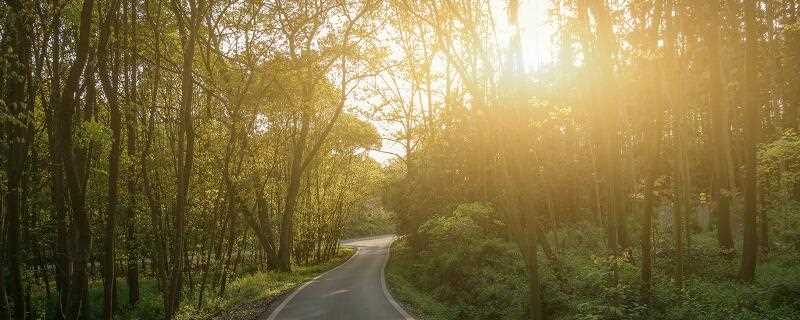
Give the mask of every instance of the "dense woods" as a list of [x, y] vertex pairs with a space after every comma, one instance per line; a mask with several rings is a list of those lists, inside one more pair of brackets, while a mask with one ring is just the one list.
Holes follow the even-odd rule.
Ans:
[[[4, 0], [0, 6], [0, 191], [3, 195], [0, 246], [0, 319], [209, 318], [228, 306], [220, 302], [236, 279], [272, 281], [341, 258], [339, 239], [388, 232], [394, 216], [400, 241], [388, 282], [420, 318], [637, 319], [792, 319], [800, 316], [800, 127], [800, 0], [322, 0]], [[531, 43], [530, 34], [540, 34], [546, 43]], [[545, 14], [531, 23], [533, 9]]]
[[239, 274], [259, 270], [291, 270], [294, 266], [321, 263], [337, 255], [338, 242], [353, 214], [362, 211], [382, 177], [378, 163], [364, 153], [381, 144], [376, 129], [353, 113], [352, 93], [362, 79], [378, 71], [373, 56], [380, 54], [373, 40], [376, 2], [306, 2], [88, 0], [84, 1], [5, 1], [0, 5], [2, 54], [2, 185], [3, 199], [0, 319], [59, 319], [116, 318], [139, 303], [154, 304], [159, 317], [172, 318], [190, 308], [200, 309], [211, 298], [224, 294], [229, 283]]
[[[630, 319], [791, 319], [799, 316], [797, 199], [797, 113], [798, 1], [715, 1], [658, 0], [648, 1], [563, 0], [559, 1], [393, 1], [408, 65], [410, 95], [398, 108], [418, 109], [399, 136], [405, 142], [405, 156], [391, 165], [401, 168], [385, 198], [398, 215], [398, 229], [408, 237], [399, 245], [395, 270], [388, 272], [399, 296], [422, 314], [435, 319], [501, 318]], [[525, 11], [547, 6], [547, 23], [552, 27], [550, 61], [535, 65], [525, 59], [537, 53], [535, 43], [525, 43], [529, 33], [549, 29], [523, 21]]]

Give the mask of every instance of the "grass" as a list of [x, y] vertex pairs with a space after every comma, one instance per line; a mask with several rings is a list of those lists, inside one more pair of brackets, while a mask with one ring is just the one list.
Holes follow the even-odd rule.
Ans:
[[207, 319], [233, 308], [241, 307], [240, 310], [234, 310], [237, 316], [245, 316], [241, 312], [254, 312], [259, 311], [243, 306], [253, 302], [267, 300], [280, 295], [297, 286], [310, 280], [318, 275], [339, 265], [345, 261], [353, 254], [354, 250], [349, 247], [343, 247], [336, 257], [327, 262], [315, 265], [294, 267], [292, 273], [274, 272], [262, 272], [244, 276], [237, 279], [231, 283], [225, 295], [209, 298], [202, 309], [198, 309], [191, 305], [187, 305], [181, 309], [178, 319]]
[[[349, 247], [342, 247], [336, 257], [326, 262], [314, 265], [302, 266], [294, 266], [292, 272], [288, 273], [274, 271], [260, 272], [241, 275], [231, 280], [224, 295], [218, 296], [213, 288], [207, 288], [202, 307], [197, 307], [198, 299], [196, 293], [189, 293], [185, 288], [180, 311], [175, 319], [209, 319], [226, 312], [235, 313], [237, 317], [247, 316], [241, 312], [257, 312], [267, 305], [257, 305], [253, 303], [267, 301], [286, 292], [291, 289], [344, 262], [353, 254], [354, 250]], [[118, 309], [114, 315], [114, 319], [129, 320], [163, 319], [163, 297], [154, 279], [144, 277], [140, 282], [140, 302], [132, 308], [128, 303], [128, 288], [124, 278], [119, 278], [117, 283], [118, 289]], [[102, 310], [103, 290], [101, 281], [95, 281], [90, 284], [89, 295], [90, 302], [89, 319], [102, 319]], [[33, 303], [36, 310], [37, 319], [54, 319], [53, 307], [56, 302], [39, 299]]]

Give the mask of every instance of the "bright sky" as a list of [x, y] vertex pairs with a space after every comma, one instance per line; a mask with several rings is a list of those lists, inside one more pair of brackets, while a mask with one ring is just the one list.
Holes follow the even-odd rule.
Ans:
[[[526, 68], [529, 72], [534, 71], [540, 67], [551, 63], [556, 55], [553, 38], [557, 29], [550, 16], [552, 5], [552, 0], [521, 0], [521, 6], [519, 10], [519, 20], [522, 31], [522, 43]], [[496, 31], [499, 38], [512, 34], [513, 30], [507, 20], [507, 0], [490, 0], [492, 4], [492, 11], [495, 17]], [[377, 151], [370, 151], [369, 155], [384, 165], [397, 156]], [[384, 140], [382, 150], [397, 154], [404, 154], [403, 148], [398, 144]], [[390, 136], [392, 128], [385, 124], [375, 123], [380, 133], [385, 136]], [[507, 43], [508, 39], [498, 39], [499, 43]]]
[[[552, 0], [521, 0], [522, 4], [519, 12], [520, 18], [520, 25], [522, 29], [522, 44], [525, 55], [525, 61], [529, 72], [535, 70], [539, 67], [551, 63], [556, 55], [556, 48], [553, 39], [557, 30], [556, 26], [549, 15], [549, 12], [552, 8]], [[507, 24], [507, 19], [501, 19], [503, 23]]]

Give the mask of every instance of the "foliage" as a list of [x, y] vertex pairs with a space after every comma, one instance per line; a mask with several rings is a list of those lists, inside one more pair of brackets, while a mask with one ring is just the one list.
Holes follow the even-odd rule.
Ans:
[[242, 275], [231, 282], [229, 290], [222, 296], [206, 296], [203, 307], [199, 309], [193, 303], [185, 303], [176, 319], [210, 319], [220, 315], [242, 317], [249, 313], [263, 311], [252, 307], [253, 302], [269, 300], [286, 293], [322, 273], [343, 263], [354, 253], [353, 249], [344, 246], [333, 259], [316, 265], [299, 266], [290, 273], [271, 271]]
[[487, 237], [478, 224], [492, 210], [484, 204], [472, 203], [459, 206], [450, 214], [431, 219], [420, 227], [420, 231], [430, 245], [424, 252], [413, 252], [406, 241], [400, 241], [392, 248], [393, 254], [387, 276], [393, 292], [397, 292], [401, 300], [411, 305], [411, 309], [426, 317], [430, 315], [432, 319], [485, 319], [518, 318], [523, 314], [524, 307], [525, 287], [518, 284], [524, 283], [523, 267], [513, 246], [499, 238]]
[[[171, 318], [180, 308], [206, 304], [189, 317], [217, 311], [245, 298], [234, 294], [263, 281], [288, 283], [308, 274], [306, 267], [338, 260], [337, 250], [346, 228], [384, 182], [380, 166], [367, 152], [382, 146], [377, 127], [357, 112], [356, 90], [360, 81], [380, 70], [387, 51], [376, 39], [379, 1], [323, 2], [292, 1], [257, 4], [237, 0], [160, 2], [128, 1], [13, 1], [0, 3], [0, 189], [3, 198], [0, 221], [0, 293], [0, 317], [52, 315], [51, 306], [61, 306], [65, 318]], [[268, 269], [289, 269], [293, 266], [301, 272], [265, 276], [240, 285], [237, 278]], [[375, 214], [372, 229], [390, 232], [391, 220]], [[116, 290], [98, 290], [102, 279]], [[135, 285], [127, 289], [126, 282], [140, 283], [138, 302]], [[64, 294], [52, 288], [89, 294]]]
[[343, 237], [347, 239], [386, 234], [390, 234], [394, 232], [395, 224], [395, 216], [393, 212], [386, 209], [380, 205], [380, 199], [373, 199], [373, 201], [365, 202], [361, 209], [352, 215], [344, 231]]
[[793, 130], [786, 130], [779, 138], [771, 142], [761, 146], [759, 152], [759, 182], [764, 194], [768, 196], [770, 201], [780, 203], [781, 200], [790, 198], [793, 192], [797, 192], [797, 186], [800, 185], [800, 136]]
[[[232, 281], [226, 293], [220, 296], [210, 295], [205, 295], [202, 307], [198, 308], [196, 292], [190, 292], [185, 296], [183, 305], [176, 319], [212, 319], [222, 314], [242, 316], [247, 312], [262, 311], [251, 309], [253, 302], [268, 301], [277, 296], [281, 295], [316, 276], [346, 261], [355, 252], [352, 248], [342, 247], [336, 257], [323, 263], [313, 265], [299, 266], [291, 273], [268, 271], [241, 274]], [[164, 317], [162, 296], [155, 280], [147, 278], [141, 282], [141, 300], [134, 306], [129, 305], [126, 300], [121, 299], [118, 311], [115, 315], [115, 319], [134, 320], [160, 319]], [[101, 283], [94, 283], [89, 292], [91, 303], [101, 305], [103, 293]], [[41, 312], [47, 319], [54, 319], [52, 311], [55, 301], [50, 300]], [[129, 288], [125, 282], [119, 282], [117, 294], [121, 297], [127, 297]], [[100, 319], [102, 315], [102, 309], [97, 308], [92, 311], [91, 319]]]
[[767, 209], [767, 215], [772, 223], [770, 229], [771, 239], [771, 244], [780, 252], [796, 252], [800, 251], [800, 204], [794, 201], [790, 201], [779, 206]]
[[[689, 277], [681, 287], [671, 275], [673, 262], [667, 254], [656, 259], [653, 300], [650, 305], [641, 304], [639, 294], [640, 281], [638, 267], [634, 264], [640, 253], [634, 249], [626, 260], [597, 254], [603, 236], [601, 232], [577, 233], [565, 232], [561, 241], [569, 246], [562, 247], [559, 256], [564, 282], [560, 282], [549, 265], [544, 270], [542, 290], [545, 297], [546, 312], [554, 319], [660, 319], [667, 320], [690, 319], [792, 319], [800, 315], [800, 304], [795, 298], [800, 292], [800, 279], [795, 276], [800, 270], [794, 261], [798, 258], [796, 249], [781, 251], [764, 260], [753, 285], [730, 280], [736, 273], [736, 260], [710, 256], [706, 252], [715, 252], [716, 243], [712, 233], [693, 234], [689, 262]], [[422, 319], [517, 319], [524, 313], [526, 300], [525, 267], [515, 246], [490, 236], [469, 217], [488, 212], [486, 205], [471, 203], [458, 206], [456, 212], [429, 220], [419, 230], [429, 238], [439, 240], [426, 251], [415, 252], [406, 239], [397, 242], [392, 249], [392, 256], [387, 272], [387, 279], [394, 295]], [[793, 226], [775, 223], [774, 235], [794, 231]], [[610, 283], [612, 266], [616, 266], [617, 284]], [[788, 207], [786, 211], [797, 212]]]

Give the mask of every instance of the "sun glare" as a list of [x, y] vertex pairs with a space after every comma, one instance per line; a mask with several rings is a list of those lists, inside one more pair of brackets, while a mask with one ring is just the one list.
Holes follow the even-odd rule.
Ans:
[[521, 41], [523, 52], [523, 59], [527, 70], [532, 71], [549, 64], [553, 62], [556, 48], [553, 39], [557, 29], [549, 13], [552, 8], [552, 3], [549, 1], [522, 1], [521, 7], [519, 13], [519, 18], [522, 36]]

